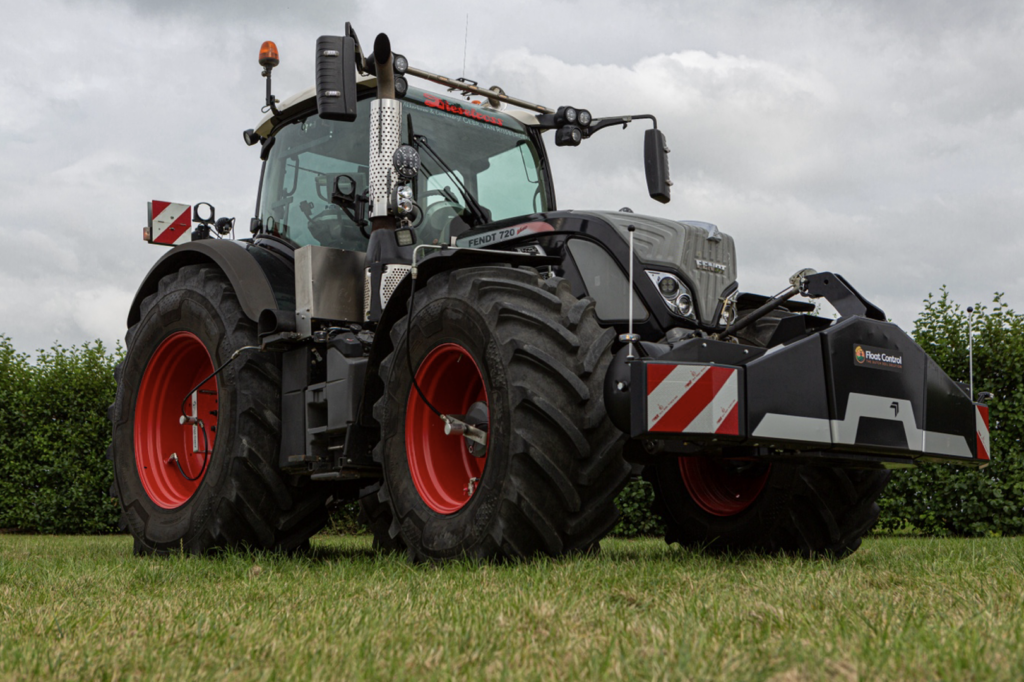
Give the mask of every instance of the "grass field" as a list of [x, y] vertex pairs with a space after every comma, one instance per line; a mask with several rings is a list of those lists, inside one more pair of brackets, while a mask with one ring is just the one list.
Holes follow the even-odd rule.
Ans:
[[1024, 539], [946, 540], [874, 537], [845, 562], [748, 557], [716, 557], [671, 548], [656, 540], [607, 540], [600, 556], [504, 566], [455, 564], [442, 567], [410, 566], [401, 557], [375, 556], [366, 537], [318, 537], [311, 557], [234, 554], [212, 559], [132, 557], [128, 537], [0, 536], [0, 676], [4, 678], [120, 679], [140, 676], [153, 679], [536, 679], [569, 678], [736, 680], [900, 679], [917, 680], [1024, 679]]

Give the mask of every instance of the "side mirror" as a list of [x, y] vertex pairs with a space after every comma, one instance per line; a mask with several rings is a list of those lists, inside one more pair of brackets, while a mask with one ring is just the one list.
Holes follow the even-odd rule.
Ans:
[[348, 175], [338, 175], [335, 179], [332, 197], [332, 202], [342, 206], [347, 205], [351, 206], [355, 203], [356, 183], [355, 179]]
[[362, 228], [365, 220], [365, 212], [367, 201], [366, 196], [357, 196], [357, 184], [355, 179], [348, 175], [339, 175], [335, 178], [331, 202], [340, 207], [350, 219]]
[[317, 40], [316, 53], [316, 99], [319, 116], [325, 120], [354, 121], [357, 116], [357, 97], [356, 44], [354, 38], [347, 36], [322, 36]]
[[669, 151], [664, 134], [659, 129], [649, 129], [645, 131], [644, 146], [645, 170], [649, 194], [654, 199], [662, 203], [669, 203], [671, 196], [671, 185], [670, 172], [668, 158]]

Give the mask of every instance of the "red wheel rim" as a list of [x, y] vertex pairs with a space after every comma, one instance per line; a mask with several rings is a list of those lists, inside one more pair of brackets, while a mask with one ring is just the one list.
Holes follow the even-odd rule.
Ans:
[[[211, 356], [200, 339], [190, 332], [179, 331], [164, 339], [151, 357], [143, 374], [136, 402], [134, 435], [136, 464], [142, 484], [148, 496], [157, 506], [167, 509], [179, 508], [194, 495], [206, 473], [209, 454], [213, 451], [217, 421], [218, 398], [216, 378], [209, 379], [184, 405], [188, 416], [198, 416], [206, 430], [198, 425], [181, 424], [182, 402], [191, 389], [214, 371]], [[177, 464], [172, 456], [177, 455]]]
[[716, 516], [733, 516], [745, 510], [755, 502], [766, 485], [770, 471], [770, 465], [762, 471], [750, 472], [736, 470], [734, 462], [706, 457], [680, 457], [679, 462], [680, 473], [686, 488], [694, 502], [705, 511]]
[[[470, 501], [471, 491], [477, 487], [482, 477], [487, 457], [474, 457], [469, 451], [464, 437], [460, 435], [445, 435], [443, 422], [426, 404], [413, 386], [410, 390], [406, 411], [405, 434], [407, 459], [414, 484], [421, 498], [432, 510], [441, 514], [452, 514], [463, 508]], [[447, 343], [434, 347], [416, 370], [416, 381], [427, 400], [443, 414], [464, 415], [475, 402], [488, 403], [482, 375], [474, 359], [466, 349], [456, 343]]]

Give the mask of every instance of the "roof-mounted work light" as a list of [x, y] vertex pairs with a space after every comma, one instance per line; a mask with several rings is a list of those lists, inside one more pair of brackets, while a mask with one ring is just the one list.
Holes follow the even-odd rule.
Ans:
[[555, 124], [559, 127], [567, 125], [574, 125], [577, 123], [578, 115], [578, 111], [574, 107], [568, 106], [560, 106], [555, 113]]
[[565, 125], [557, 130], [555, 136], [555, 142], [556, 146], [578, 146], [581, 142], [583, 137], [581, 129], [573, 125]]

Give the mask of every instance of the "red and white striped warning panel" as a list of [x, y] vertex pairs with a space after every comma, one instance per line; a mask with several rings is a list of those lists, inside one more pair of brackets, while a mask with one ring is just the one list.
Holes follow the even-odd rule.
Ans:
[[646, 367], [647, 373], [647, 429], [651, 432], [684, 433], [698, 433], [728, 435], [739, 435], [739, 369], [704, 365], [689, 365], [649, 363]]
[[147, 241], [151, 243], [167, 245], [171, 246], [190, 241], [191, 237], [191, 205], [155, 200], [149, 203], [149, 216]]
[[977, 459], [986, 460], [990, 460], [990, 454], [991, 450], [990, 445], [989, 418], [989, 407], [982, 405], [976, 405], [977, 451]]

